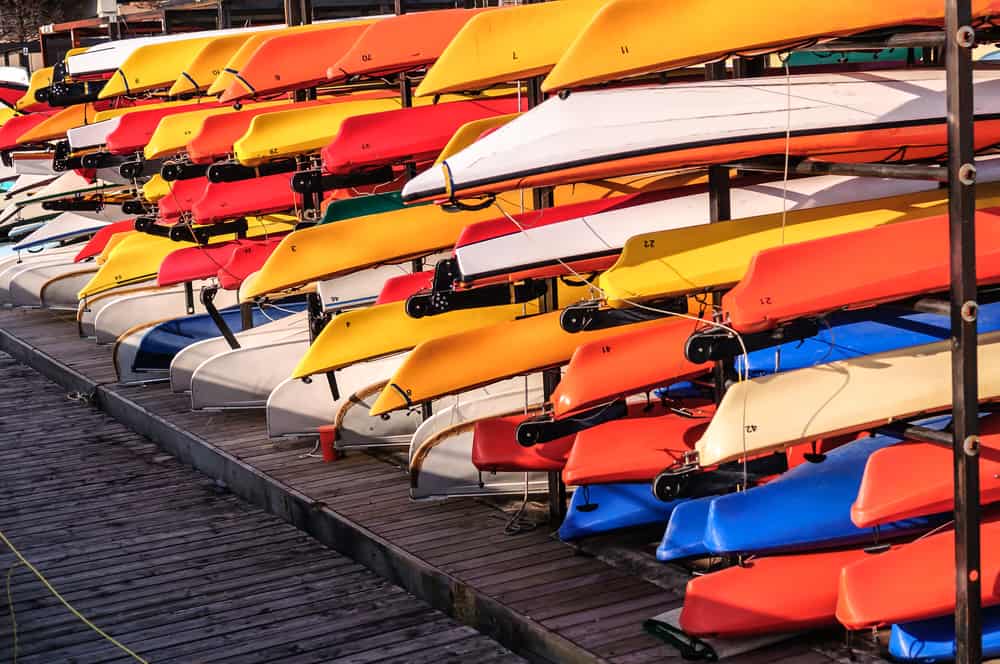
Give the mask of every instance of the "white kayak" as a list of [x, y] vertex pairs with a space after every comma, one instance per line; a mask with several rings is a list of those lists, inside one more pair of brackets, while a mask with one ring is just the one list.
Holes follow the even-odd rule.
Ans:
[[[34, 308], [48, 308], [75, 311], [77, 307], [76, 291], [66, 291], [70, 284], [85, 285], [98, 269], [94, 264], [67, 263], [51, 263], [21, 270], [11, 277], [8, 287], [8, 299], [14, 306]], [[72, 300], [67, 298], [67, 292], [71, 293]]]
[[525, 493], [526, 480], [529, 493], [548, 492], [547, 473], [518, 473], [512, 472], [482, 473], [471, 463], [475, 421], [527, 412], [538, 412], [543, 399], [539, 375], [534, 375], [526, 388], [524, 378], [509, 379], [478, 390], [485, 393], [477, 397], [460, 399], [449, 407], [441, 410], [425, 421], [412, 437], [409, 450], [410, 496], [414, 499], [441, 499], [450, 497], [495, 495]]
[[52, 178], [59, 175], [59, 172], [55, 171], [53, 167], [53, 153], [46, 151], [34, 151], [16, 152], [12, 154], [13, 167], [16, 174], [23, 176], [38, 176]]
[[[366, 362], [358, 363], [336, 372], [340, 400], [334, 400], [325, 376], [316, 376], [308, 382], [298, 379], [287, 378], [273, 389], [266, 402], [267, 429], [270, 438], [315, 436], [319, 426], [335, 423], [340, 409], [354, 393], [369, 386], [386, 382], [407, 357], [405, 353]], [[408, 415], [401, 411], [399, 417], [381, 419], [384, 429], [393, 429], [396, 421]]]
[[0, 264], [0, 303], [12, 304], [10, 293], [12, 281], [22, 272], [33, 270], [43, 267], [56, 266], [80, 266], [72, 262], [76, 252], [55, 252], [48, 251], [37, 254], [23, 254], [6, 257]]
[[263, 408], [272, 390], [288, 377], [309, 346], [308, 332], [303, 321], [302, 327], [286, 332], [281, 340], [269, 340], [264, 343], [221, 352], [203, 361], [192, 373], [190, 381], [191, 406], [192, 410], [210, 410]]
[[[196, 342], [181, 350], [173, 359], [170, 366], [170, 388], [175, 393], [191, 392], [191, 380], [194, 373], [201, 364], [213, 357], [233, 350], [224, 338], [220, 336]], [[306, 313], [300, 312], [245, 330], [233, 333], [242, 348], [247, 348], [296, 339], [306, 331], [307, 319]], [[208, 399], [213, 403], [225, 403], [224, 399]], [[267, 393], [262, 397], [266, 401]]]
[[[101, 310], [116, 300], [127, 295], [156, 291], [160, 287], [156, 286], [155, 280], [146, 281], [119, 287], [102, 293], [98, 295], [78, 302], [77, 313], [78, 332], [82, 338], [95, 338], [94, 321]], [[178, 286], [173, 289], [181, 288]]]
[[113, 365], [118, 382], [125, 385], [142, 384], [161, 382], [167, 380], [166, 372], [138, 372], [133, 370], [133, 364], [142, 340], [146, 334], [158, 324], [172, 319], [151, 320], [136, 326], [128, 330], [113, 343], [112, 348]]
[[123, 214], [120, 206], [110, 205], [97, 212], [64, 212], [47, 222], [40, 228], [18, 242], [13, 248], [17, 251], [24, 251], [55, 242], [59, 242], [91, 235], [110, 223], [128, 218], [130, 215]]
[[[703, 149], [761, 139], [784, 139], [786, 128], [795, 137], [852, 130], [891, 129], [945, 118], [945, 78], [942, 70], [905, 70], [838, 74], [809, 74], [792, 76], [790, 87], [783, 76], [726, 81], [670, 84], [575, 92], [564, 98], [553, 97], [409, 181], [403, 189], [404, 200], [441, 196], [452, 190], [457, 192], [565, 169], [692, 148]], [[1000, 72], [984, 70], [975, 72], [975, 114], [989, 118], [1000, 101]], [[450, 174], [450, 186], [446, 186], [446, 173]]]
[[[655, 192], [643, 198], [661, 199], [622, 207], [533, 228], [513, 229], [507, 234], [467, 244], [456, 244], [455, 252], [463, 282], [470, 283], [492, 276], [567, 262], [619, 255], [628, 239], [637, 235], [709, 223], [709, 195], [705, 192], [669, 197], [671, 192]], [[821, 176], [790, 180], [784, 193], [781, 181], [731, 188], [731, 218], [737, 219], [781, 212], [784, 205], [788, 211], [808, 209], [913, 193], [935, 189], [938, 184], [927, 181]], [[1000, 180], [1000, 159], [977, 161], [978, 180], [983, 182]]]
[[[949, 408], [951, 403], [950, 342], [946, 341], [820, 365], [740, 382], [729, 388], [704, 434], [696, 444], [699, 465], [708, 466], [734, 460], [746, 455], [777, 450], [798, 443], [861, 430], [899, 420]], [[979, 336], [979, 399], [988, 401], [1000, 398], [1000, 331]]]

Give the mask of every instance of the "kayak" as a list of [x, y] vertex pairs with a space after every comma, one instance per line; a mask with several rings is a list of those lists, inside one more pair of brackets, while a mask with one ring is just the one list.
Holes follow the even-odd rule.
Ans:
[[[954, 661], [956, 657], [956, 645], [954, 616], [946, 616], [927, 620], [892, 625], [888, 645], [889, 654], [896, 660], [918, 662], [947, 662]], [[992, 607], [982, 612], [982, 651], [984, 659], [993, 659], [1000, 655], [1000, 610]]]
[[197, 177], [189, 179], [165, 182], [168, 193], [157, 200], [158, 221], [166, 224], [178, 222], [183, 215], [189, 215], [194, 204], [201, 199], [209, 183], [206, 177]]
[[[92, 317], [93, 334], [98, 345], [113, 344], [121, 337], [135, 328], [193, 313], [204, 313], [205, 310], [199, 298], [195, 298], [193, 311], [189, 311], [184, 289], [178, 286], [163, 288], [158, 288], [149, 281], [142, 281], [132, 285], [149, 284], [148, 287], [121, 291], [119, 296], [113, 291], [108, 291], [112, 298], [98, 309]], [[221, 308], [235, 303], [228, 299], [227, 293], [222, 293], [215, 301]], [[192, 285], [195, 293], [208, 284], [204, 282], [196, 282]], [[129, 367], [131, 363], [125, 363], [121, 366]]]
[[[535, 187], [683, 167], [728, 163], [748, 158], [785, 153], [843, 161], [921, 160], [946, 154], [944, 80], [943, 70], [896, 70], [877, 73], [809, 74], [721, 81], [651, 85], [580, 92], [550, 98], [446, 160], [448, 178], [443, 167], [425, 171], [406, 184], [404, 201], [424, 200], [450, 194], [462, 197], [525, 187]], [[1000, 139], [1000, 120], [993, 110], [1000, 92], [1000, 72], [978, 71], [975, 76], [976, 149], [983, 150]]]
[[684, 354], [685, 341], [703, 324], [686, 318], [669, 317], [649, 323], [627, 325], [609, 329], [596, 340], [577, 343], [563, 377], [550, 398], [555, 418], [561, 419], [620, 398], [705, 374], [711, 369], [711, 363], [696, 364], [688, 361]]
[[[599, 278], [599, 284], [609, 305], [613, 307], [629, 307], [631, 303], [661, 299], [680, 294], [720, 288], [735, 284], [743, 278], [754, 255], [767, 248], [822, 238], [897, 222], [936, 216], [947, 213], [947, 194], [938, 190], [842, 205], [834, 210], [800, 210], [789, 213], [783, 226], [781, 213], [731, 222], [723, 222], [637, 236], [627, 241], [616, 264]], [[977, 187], [977, 207], [988, 208], [1000, 204], [999, 189], [994, 183]]]
[[237, 252], [271, 242], [271, 238], [259, 239], [238, 239], [213, 245], [185, 247], [177, 250], [166, 256], [160, 264], [157, 276], [157, 285], [163, 287], [199, 279], [207, 279], [215, 276], [224, 271], [226, 266]]
[[[897, 12], [886, 14], [871, 4], [856, 0], [803, 13], [795, 11], [801, 6], [787, 0], [773, 7], [776, 16], [794, 15], [780, 21], [760, 21], [760, 5], [750, 0], [743, 0], [714, 8], [695, 3], [667, 7], [655, 0], [614, 0], [603, 7], [565, 50], [543, 84], [544, 91], [553, 91], [723, 59], [731, 54], [775, 51], [809, 42], [901, 26], [944, 27], [944, 6], [934, 0], [909, 2]], [[978, 0], [971, 3], [973, 17], [993, 16], [1000, 10], [1000, 4], [994, 0]], [[664, 44], [664, 29], [683, 37]], [[721, 20], [728, 28], [723, 31], [716, 30]]]
[[114, 72], [134, 53], [141, 48], [150, 45], [237, 33], [238, 30], [215, 30], [132, 38], [103, 42], [86, 48], [67, 53], [65, 60], [67, 73], [74, 77], [87, 76]]
[[457, 130], [467, 122], [507, 114], [517, 109], [517, 98], [504, 98], [461, 101], [360, 115], [344, 120], [337, 135], [321, 152], [324, 172], [339, 175], [345, 175], [365, 169], [401, 163], [405, 161], [417, 162], [433, 160]]
[[325, 76], [331, 80], [336, 80], [362, 76], [380, 77], [421, 68], [434, 62], [465, 23], [486, 9], [440, 9], [440, 10], [409, 13], [385, 18], [368, 25], [361, 35], [339, 59], [329, 66]]
[[[709, 196], [706, 186], [689, 175], [674, 187], [571, 206], [564, 206], [515, 216], [516, 224], [505, 217], [475, 224], [466, 228], [456, 242], [455, 252], [464, 284], [487, 283], [491, 277], [513, 279], [554, 276], [569, 273], [569, 268], [582, 273], [607, 269], [613, 265], [630, 237], [709, 223]], [[792, 179], [783, 189], [781, 182], [735, 181], [730, 192], [731, 218], [739, 219], [781, 212], [783, 205], [790, 211], [842, 205], [863, 200], [908, 194], [936, 189], [936, 183], [911, 180], [887, 180], [833, 176]], [[979, 182], [990, 181], [988, 172]]]
[[578, 487], [574, 490], [566, 516], [558, 531], [559, 538], [564, 541], [571, 541], [624, 528], [653, 524], [662, 524], [671, 518], [672, 513], [690, 502], [689, 500], [661, 501], [652, 493], [649, 482], [639, 483], [625, 483], [595, 484]]
[[167, 93], [171, 97], [179, 97], [183, 95], [192, 95], [205, 91], [230, 59], [244, 43], [260, 30], [271, 29], [280, 29], [285, 26], [271, 26], [241, 33], [214, 38], [204, 45], [190, 58], [177, 75]]
[[50, 87], [52, 83], [54, 67], [42, 67], [35, 70], [31, 75], [28, 86], [22, 97], [17, 100], [14, 105], [16, 111], [28, 113], [33, 113], [50, 110], [50, 106], [46, 103], [38, 102], [35, 97], [36, 92], [44, 88]]
[[[680, 504], [670, 513], [668, 523], [656, 552], [656, 558], [661, 562], [670, 562], [687, 558], [703, 558], [711, 554], [705, 544], [705, 527], [711, 502], [716, 496], [705, 496], [687, 500]], [[644, 483], [644, 487], [651, 496], [650, 486]]]
[[[723, 297], [722, 308], [730, 326], [742, 333], [763, 331], [799, 317], [814, 316], [845, 307], [864, 307], [932, 292], [948, 290], [950, 279], [948, 214], [934, 217], [898, 223], [765, 250], [753, 257], [743, 279]], [[979, 285], [994, 284], [1000, 278], [1000, 224], [1000, 208], [990, 208], [976, 212], [976, 280]], [[836, 264], [849, 258], [856, 267], [844, 275], [815, 269], [820, 260]], [[809, 283], [809, 289], [798, 287], [803, 283]]]
[[693, 447], [713, 416], [715, 404], [705, 399], [687, 399], [670, 408], [666, 414], [618, 419], [578, 432], [562, 471], [563, 481], [570, 486], [632, 482], [644, 482], [648, 485], [658, 473], [677, 464]]
[[[429, 340], [417, 346], [397, 372], [372, 408], [372, 415], [377, 415], [446, 395], [464, 391], [511, 377], [565, 364], [577, 346], [585, 342], [612, 337], [616, 330], [600, 329], [573, 334], [564, 331], [559, 324], [560, 311], [487, 326]], [[442, 371], [441, 367], [449, 367], [449, 371]]]
[[[845, 565], [840, 576], [836, 617], [848, 629], [859, 629], [934, 618], [953, 612], [955, 604], [955, 532], [948, 528], [879, 554], [867, 556], [853, 563]], [[995, 512], [983, 515], [980, 529], [982, 557], [979, 582], [982, 590], [982, 606], [987, 607], [1000, 603], [1000, 589], [997, 582], [1000, 575], [1000, 561], [995, 553], [1000, 542], [1000, 519]]]
[[[565, 465], [576, 436], [572, 434], [549, 441], [543, 444], [526, 447], [519, 444], [516, 438], [516, 432], [519, 425], [530, 418], [528, 413], [520, 413], [477, 420], [474, 425], [471, 454], [472, 463], [478, 470], [492, 474], [500, 472], [560, 472]], [[539, 408], [532, 408], [532, 414], [538, 413]]]
[[[243, 296], [247, 298], [254, 298], [313, 281], [376, 265], [403, 261], [452, 247], [461, 230], [469, 224], [497, 216], [490, 208], [473, 211], [449, 212], [437, 206], [423, 205], [329, 223], [296, 231], [283, 241], [262, 268], [259, 276]], [[606, 194], [619, 184], [613, 183], [606, 187], [582, 185], [555, 189], [556, 204], [592, 199]], [[530, 197], [523, 198], [515, 192], [498, 197], [504, 206], [512, 208], [521, 204], [531, 205]], [[350, 205], [367, 205], [366, 197]], [[338, 210], [349, 204], [345, 201], [336, 203]], [[338, 252], [331, 252], [329, 247], [338, 247]], [[407, 233], [398, 232], [402, 227]]]
[[[131, 367], [133, 372], [167, 372], [174, 357], [184, 348], [198, 341], [216, 337], [222, 334], [209, 314], [197, 314], [174, 319], [154, 326], [143, 335]], [[267, 313], [259, 307], [252, 307], [252, 324], [251, 328], [305, 310], [305, 302], [284, 302], [279, 306], [269, 307]], [[232, 332], [243, 331], [240, 307], [231, 307], [218, 311]]]
[[[155, 283], [151, 280], [132, 285], [111, 290], [94, 297], [83, 300], [78, 299], [76, 317], [78, 334], [82, 338], [96, 340], [95, 319], [102, 309], [130, 293], [144, 293], [156, 290]], [[173, 290], [182, 290], [178, 287]]]
[[[98, 111], [104, 109], [104, 104], [85, 103], [72, 105], [58, 110], [20, 135], [16, 140], [15, 145], [27, 145], [62, 139], [70, 129], [86, 125], [96, 121], [101, 121], [110, 118], [104, 117], [97, 119]], [[125, 113], [127, 109], [120, 109], [117, 113], [108, 109], [111, 117]]]
[[140, 194], [148, 203], [155, 203], [169, 194], [171, 190], [172, 182], [165, 181], [159, 173], [154, 173], [147, 182], [140, 187]]
[[69, 143], [70, 151], [74, 153], [94, 148], [99, 148], [105, 145], [109, 134], [113, 132], [119, 125], [124, 115], [112, 118], [79, 127], [75, 127], [67, 131], [66, 136]]
[[[746, 456], [784, 448], [796, 443], [862, 429], [951, 407], [950, 383], [941, 378], [950, 374], [950, 340], [930, 344], [859, 357], [738, 382], [727, 391], [712, 422], [696, 446], [701, 466], [713, 465]], [[979, 398], [988, 401], [1000, 398], [1000, 373], [993, 370], [994, 358], [1000, 358], [1000, 331], [979, 336]]]
[[291, 181], [294, 173], [280, 173], [275, 175], [271, 175], [232, 182], [209, 182], [204, 188], [201, 197], [192, 204], [190, 209], [192, 218], [197, 224], [212, 224], [247, 216], [259, 216], [282, 212], [290, 211], [301, 206], [301, 196], [292, 190]]
[[20, 137], [43, 123], [54, 115], [55, 111], [50, 112], [39, 112], [23, 115], [18, 115], [11, 118], [5, 122], [0, 126], [0, 151], [8, 151], [16, 148]]
[[526, 382], [519, 379], [510, 380], [462, 395], [444, 408], [434, 408], [434, 414], [419, 426], [409, 442], [410, 497], [415, 500], [507, 494], [543, 493], [548, 491], [547, 476], [541, 473], [494, 471], [481, 472], [473, 463], [475, 432], [479, 425], [497, 418], [524, 412], [536, 412], [542, 398], [540, 381], [536, 377]]
[[[826, 453], [823, 461], [801, 464], [767, 484], [712, 499], [706, 517], [703, 537], [706, 548], [713, 554], [753, 554], [877, 544], [882, 540], [930, 530], [945, 520], [945, 515], [921, 516], [885, 523], [876, 528], [858, 528], [851, 520], [851, 506], [861, 484], [866, 461], [880, 450], [889, 450], [903, 439], [895, 436], [876, 435], [843, 445]], [[950, 423], [950, 417], [940, 417], [922, 424], [939, 429]], [[782, 519], [771, 518], [777, 505], [784, 506]]]
[[37, 248], [46, 244], [74, 239], [96, 233], [124, 216], [118, 206], [111, 206], [98, 213], [80, 213], [66, 212], [60, 214], [33, 233], [16, 243], [13, 248], [16, 251], [23, 251]]
[[[838, 581], [843, 567], [870, 557], [863, 549], [846, 549], [823, 552], [756, 558], [744, 564], [694, 577], [687, 584], [680, 624], [685, 633], [695, 636], [741, 637], [770, 632], [791, 632], [836, 624]], [[896, 603], [899, 597], [897, 593], [885, 598]]]
[[324, 28], [301, 33], [277, 34], [266, 39], [240, 68], [238, 75], [220, 97], [220, 101], [228, 103], [251, 97], [266, 95], [303, 88], [314, 87], [326, 81], [328, 65], [338, 60], [362, 34], [368, 25], [381, 19], [373, 17], [365, 20], [338, 21], [325, 24]]
[[[892, 521], [953, 510], [954, 492], [950, 450], [929, 443], [907, 442], [873, 454], [868, 460], [851, 512], [852, 521], [859, 527], [873, 526]], [[993, 415], [980, 420], [980, 502], [985, 505], [1000, 499], [1000, 457], [996, 451], [1000, 443], [1000, 416]], [[906, 473], [900, 473], [899, 468], [906, 468]]]
[[10, 272], [9, 282], [6, 287], [6, 298], [13, 306], [35, 308], [44, 307], [75, 311], [77, 304], [74, 289], [72, 298], [65, 298], [50, 292], [55, 283], [69, 279], [79, 285], [84, 285], [98, 268], [91, 266], [83, 266], [70, 262], [60, 262], [33, 266], [29, 264], [14, 272]]
[[498, 83], [524, 79], [547, 72], [556, 62], [574, 38], [606, 0], [574, 0], [570, 2], [504, 7], [477, 15], [462, 27], [430, 68], [415, 92], [419, 97], [453, 91], [480, 90]]
[[430, 287], [433, 279], [434, 271], [428, 270], [420, 272], [395, 276], [386, 280], [374, 304], [379, 305], [405, 301], [411, 295], [419, 291]]
[[252, 274], [258, 271], [281, 241], [284, 235], [280, 235], [257, 240], [239, 247], [218, 270], [217, 277], [220, 287], [229, 290], [234, 290], [240, 288], [245, 280]]
[[316, 339], [292, 374], [292, 378], [301, 378], [338, 369], [354, 363], [414, 348], [425, 341], [513, 319], [523, 315], [537, 312], [537, 303], [503, 305], [453, 311], [442, 315], [414, 318], [407, 316], [405, 302], [394, 302], [340, 315], [331, 321]]

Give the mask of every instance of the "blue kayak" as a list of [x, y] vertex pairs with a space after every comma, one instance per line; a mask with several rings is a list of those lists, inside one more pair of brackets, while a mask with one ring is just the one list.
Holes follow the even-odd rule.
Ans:
[[[748, 353], [749, 375], [753, 377], [812, 366], [860, 356], [941, 341], [950, 337], [950, 326], [948, 318], [933, 314], [915, 313], [885, 308], [833, 313], [816, 336], [802, 340], [792, 341]], [[576, 525], [568, 531], [576, 538], [621, 528], [665, 522], [664, 518], [654, 522], [655, 515], [673, 512], [672, 508], [658, 511], [651, 504], [641, 510], [635, 510], [633, 493], [628, 493], [627, 503], [619, 506], [614, 498], [619, 492], [611, 492], [598, 508], [589, 514], [589, 518], [579, 523], [594, 524], [586, 528]], [[1000, 330], [1000, 304], [990, 304], [980, 307], [980, 332]], [[646, 489], [643, 501], [656, 500], [646, 484]], [[743, 357], [736, 361], [737, 372], [743, 369]], [[606, 511], [607, 515], [598, 517], [597, 512]], [[593, 485], [589, 488], [594, 491], [598, 485]]]
[[[850, 511], [859, 489], [868, 457], [875, 451], [900, 442], [898, 437], [877, 435], [846, 444], [827, 453], [825, 460], [815, 463], [802, 463], [772, 482], [741, 492], [715, 497], [710, 502], [704, 529], [704, 545], [709, 552], [717, 554], [782, 552], [876, 542], [880, 537], [889, 538], [929, 529], [946, 519], [944, 515], [913, 518], [873, 528], [859, 528], [851, 522]], [[925, 426], [942, 428], [950, 422], [950, 415], [924, 421]]]
[[558, 532], [560, 538], [566, 541], [631, 526], [666, 522], [673, 508], [685, 501], [664, 502], [654, 497], [649, 483], [613, 483], [579, 487], [574, 491], [566, 517]]
[[704, 557], [711, 554], [704, 542], [705, 527], [711, 502], [716, 497], [710, 496], [686, 501], [674, 509], [671, 515], [661, 542], [656, 551], [656, 556], [662, 563], [686, 558]]
[[[208, 314], [196, 314], [166, 321], [151, 328], [141, 339], [132, 367], [134, 371], [167, 371], [174, 356], [183, 349], [199, 341], [221, 336], [220, 330]], [[278, 306], [254, 307], [252, 311], [253, 326], [257, 326], [305, 310], [305, 303], [301, 301], [282, 303]], [[237, 306], [220, 310], [220, 314], [234, 333], [242, 330], [242, 319], [240, 310]]]
[[[918, 662], [930, 662], [951, 661], [955, 659], [955, 642], [954, 617], [950, 615], [944, 617], [902, 624], [892, 625], [889, 642], [889, 652], [893, 659]], [[1000, 656], [1000, 606], [983, 609], [982, 618], [982, 653], [984, 659], [991, 659]]]

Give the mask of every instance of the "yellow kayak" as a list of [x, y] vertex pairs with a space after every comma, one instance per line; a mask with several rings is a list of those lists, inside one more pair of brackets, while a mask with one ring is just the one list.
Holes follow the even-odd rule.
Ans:
[[207, 95], [216, 96], [221, 94], [227, 90], [231, 84], [237, 80], [236, 76], [258, 48], [268, 39], [275, 36], [305, 32], [320, 29], [326, 29], [329, 25], [329, 21], [301, 26], [285, 27], [254, 34], [243, 43], [230, 58], [207, 90]]
[[179, 77], [194, 54], [215, 40], [227, 37], [231, 35], [213, 35], [162, 42], [155, 42], [135, 49], [121, 64], [104, 86], [98, 96], [100, 100], [169, 86]]
[[415, 92], [418, 97], [452, 91], [478, 90], [500, 82], [509, 82], [545, 73], [554, 65], [572, 41], [607, 0], [561, 0], [553, 2], [504, 7], [477, 15], [467, 22], [452, 40], [429, 70]]
[[[744, 274], [753, 256], [761, 250], [784, 243], [794, 243], [858, 230], [894, 222], [947, 213], [947, 189], [925, 192], [842, 205], [789, 212], [783, 230], [781, 214], [766, 215], [758, 217], [639, 235], [629, 239], [615, 265], [600, 277], [599, 283], [611, 307], [627, 308], [632, 301], [649, 301], [697, 291], [721, 288], [738, 282]], [[977, 187], [977, 207], [988, 207], [1000, 204], [1000, 184], [982, 184]]]
[[206, 91], [231, 58], [247, 40], [253, 36], [256, 32], [246, 32], [217, 38], [202, 46], [180, 71], [168, 92], [169, 96], [178, 96]]
[[43, 67], [32, 73], [27, 91], [15, 104], [16, 110], [24, 110], [37, 103], [35, 99], [35, 93], [39, 90], [51, 86], [54, 67]]
[[0, 106], [0, 127], [10, 119], [18, 115], [17, 111], [13, 108], [5, 106]]
[[[177, 242], [166, 238], [133, 231], [114, 235], [102, 254], [103, 261], [98, 271], [87, 285], [79, 292], [78, 297], [83, 299], [123, 285], [127, 285], [152, 278], [157, 275], [161, 262], [172, 252], [185, 247], [196, 246], [189, 242]], [[247, 237], [257, 237], [289, 230], [293, 226], [285, 221], [279, 221], [256, 219], [248, 219], [249, 227]], [[235, 235], [229, 234], [212, 238], [212, 244], [235, 239]]]
[[159, 173], [156, 173], [143, 185], [141, 190], [144, 198], [150, 203], [154, 203], [170, 193], [171, 191], [170, 183], [162, 178]]
[[[236, 112], [235, 108], [231, 106], [215, 106], [215, 107], [172, 114], [161, 119], [144, 149], [144, 155], [146, 159], [156, 159], [166, 157], [185, 150], [188, 142], [200, 131], [205, 120], [210, 117]], [[246, 104], [242, 108], [247, 109], [288, 104], [284, 99], [256, 104]]]
[[[313, 343], [294, 371], [292, 377], [298, 378], [335, 370], [357, 363], [408, 350], [428, 340], [539, 313], [538, 300], [527, 303], [504, 305], [454, 311], [444, 314], [413, 319], [405, 313], [405, 302], [394, 302], [360, 309], [335, 316]], [[572, 303], [588, 297], [590, 290], [584, 286], [567, 286], [559, 282], [558, 302]]]
[[[798, 0], [779, 0], [767, 4], [766, 16], [762, 14], [762, 4], [754, 0], [737, 0], [714, 4], [690, 0], [674, 2], [658, 0], [613, 0], [597, 13], [566, 50], [543, 84], [544, 91], [558, 90], [716, 60], [733, 53], [775, 50], [815, 39], [851, 35], [893, 26], [943, 26], [944, 5], [937, 0], [912, 0], [894, 5], [892, 12], [885, 12], [882, 5], [864, 0], [848, 0], [811, 6], [807, 12]], [[971, 3], [974, 18], [995, 13], [993, 0], [975, 0]]]
[[[299, 230], [287, 235], [271, 254], [255, 278], [245, 283], [240, 296], [247, 300], [286, 290], [295, 286], [383, 264], [400, 262], [452, 247], [466, 225], [502, 216], [495, 206], [475, 211], [448, 212], [435, 205], [423, 205], [359, 217]], [[604, 196], [631, 193], [658, 186], [663, 180], [656, 175], [596, 184], [581, 184], [555, 188], [555, 204], [560, 205], [591, 200]], [[501, 207], [510, 212], [519, 212], [522, 199], [521, 191], [498, 196]], [[532, 196], [525, 194], [523, 201], [530, 209]]]
[[504, 125], [520, 115], [520, 113], [514, 113], [471, 121], [461, 126], [448, 142], [435, 161], [435, 166], [454, 154], [464, 149], [476, 141], [484, 132]]
[[[370, 415], [375, 416], [446, 395], [457, 393], [519, 375], [532, 373], [567, 363], [577, 346], [622, 333], [621, 327], [574, 333], [564, 332], [559, 323], [560, 311], [545, 314], [500, 323], [430, 340], [417, 346], [395, 373], [370, 410]], [[660, 322], [651, 321], [628, 326], [630, 330]]]
[[182, 106], [190, 104], [198, 100], [190, 99], [185, 100], [169, 101], [131, 106], [126, 106], [99, 111], [89, 122], [94, 123], [137, 112], [167, 108], [173, 106]]

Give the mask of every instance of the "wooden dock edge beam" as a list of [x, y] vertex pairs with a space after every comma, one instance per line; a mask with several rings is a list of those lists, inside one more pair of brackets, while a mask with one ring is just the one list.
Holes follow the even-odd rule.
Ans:
[[0, 349], [70, 391], [89, 396], [93, 405], [136, 432], [149, 438], [183, 462], [214, 479], [222, 481], [236, 495], [276, 515], [333, 549], [349, 557], [454, 618], [493, 638], [518, 654], [536, 662], [602, 663], [606, 661], [547, 628], [411, 554], [325, 505], [315, 501], [124, 397], [109, 386], [95, 382], [4, 329], [0, 328]]

